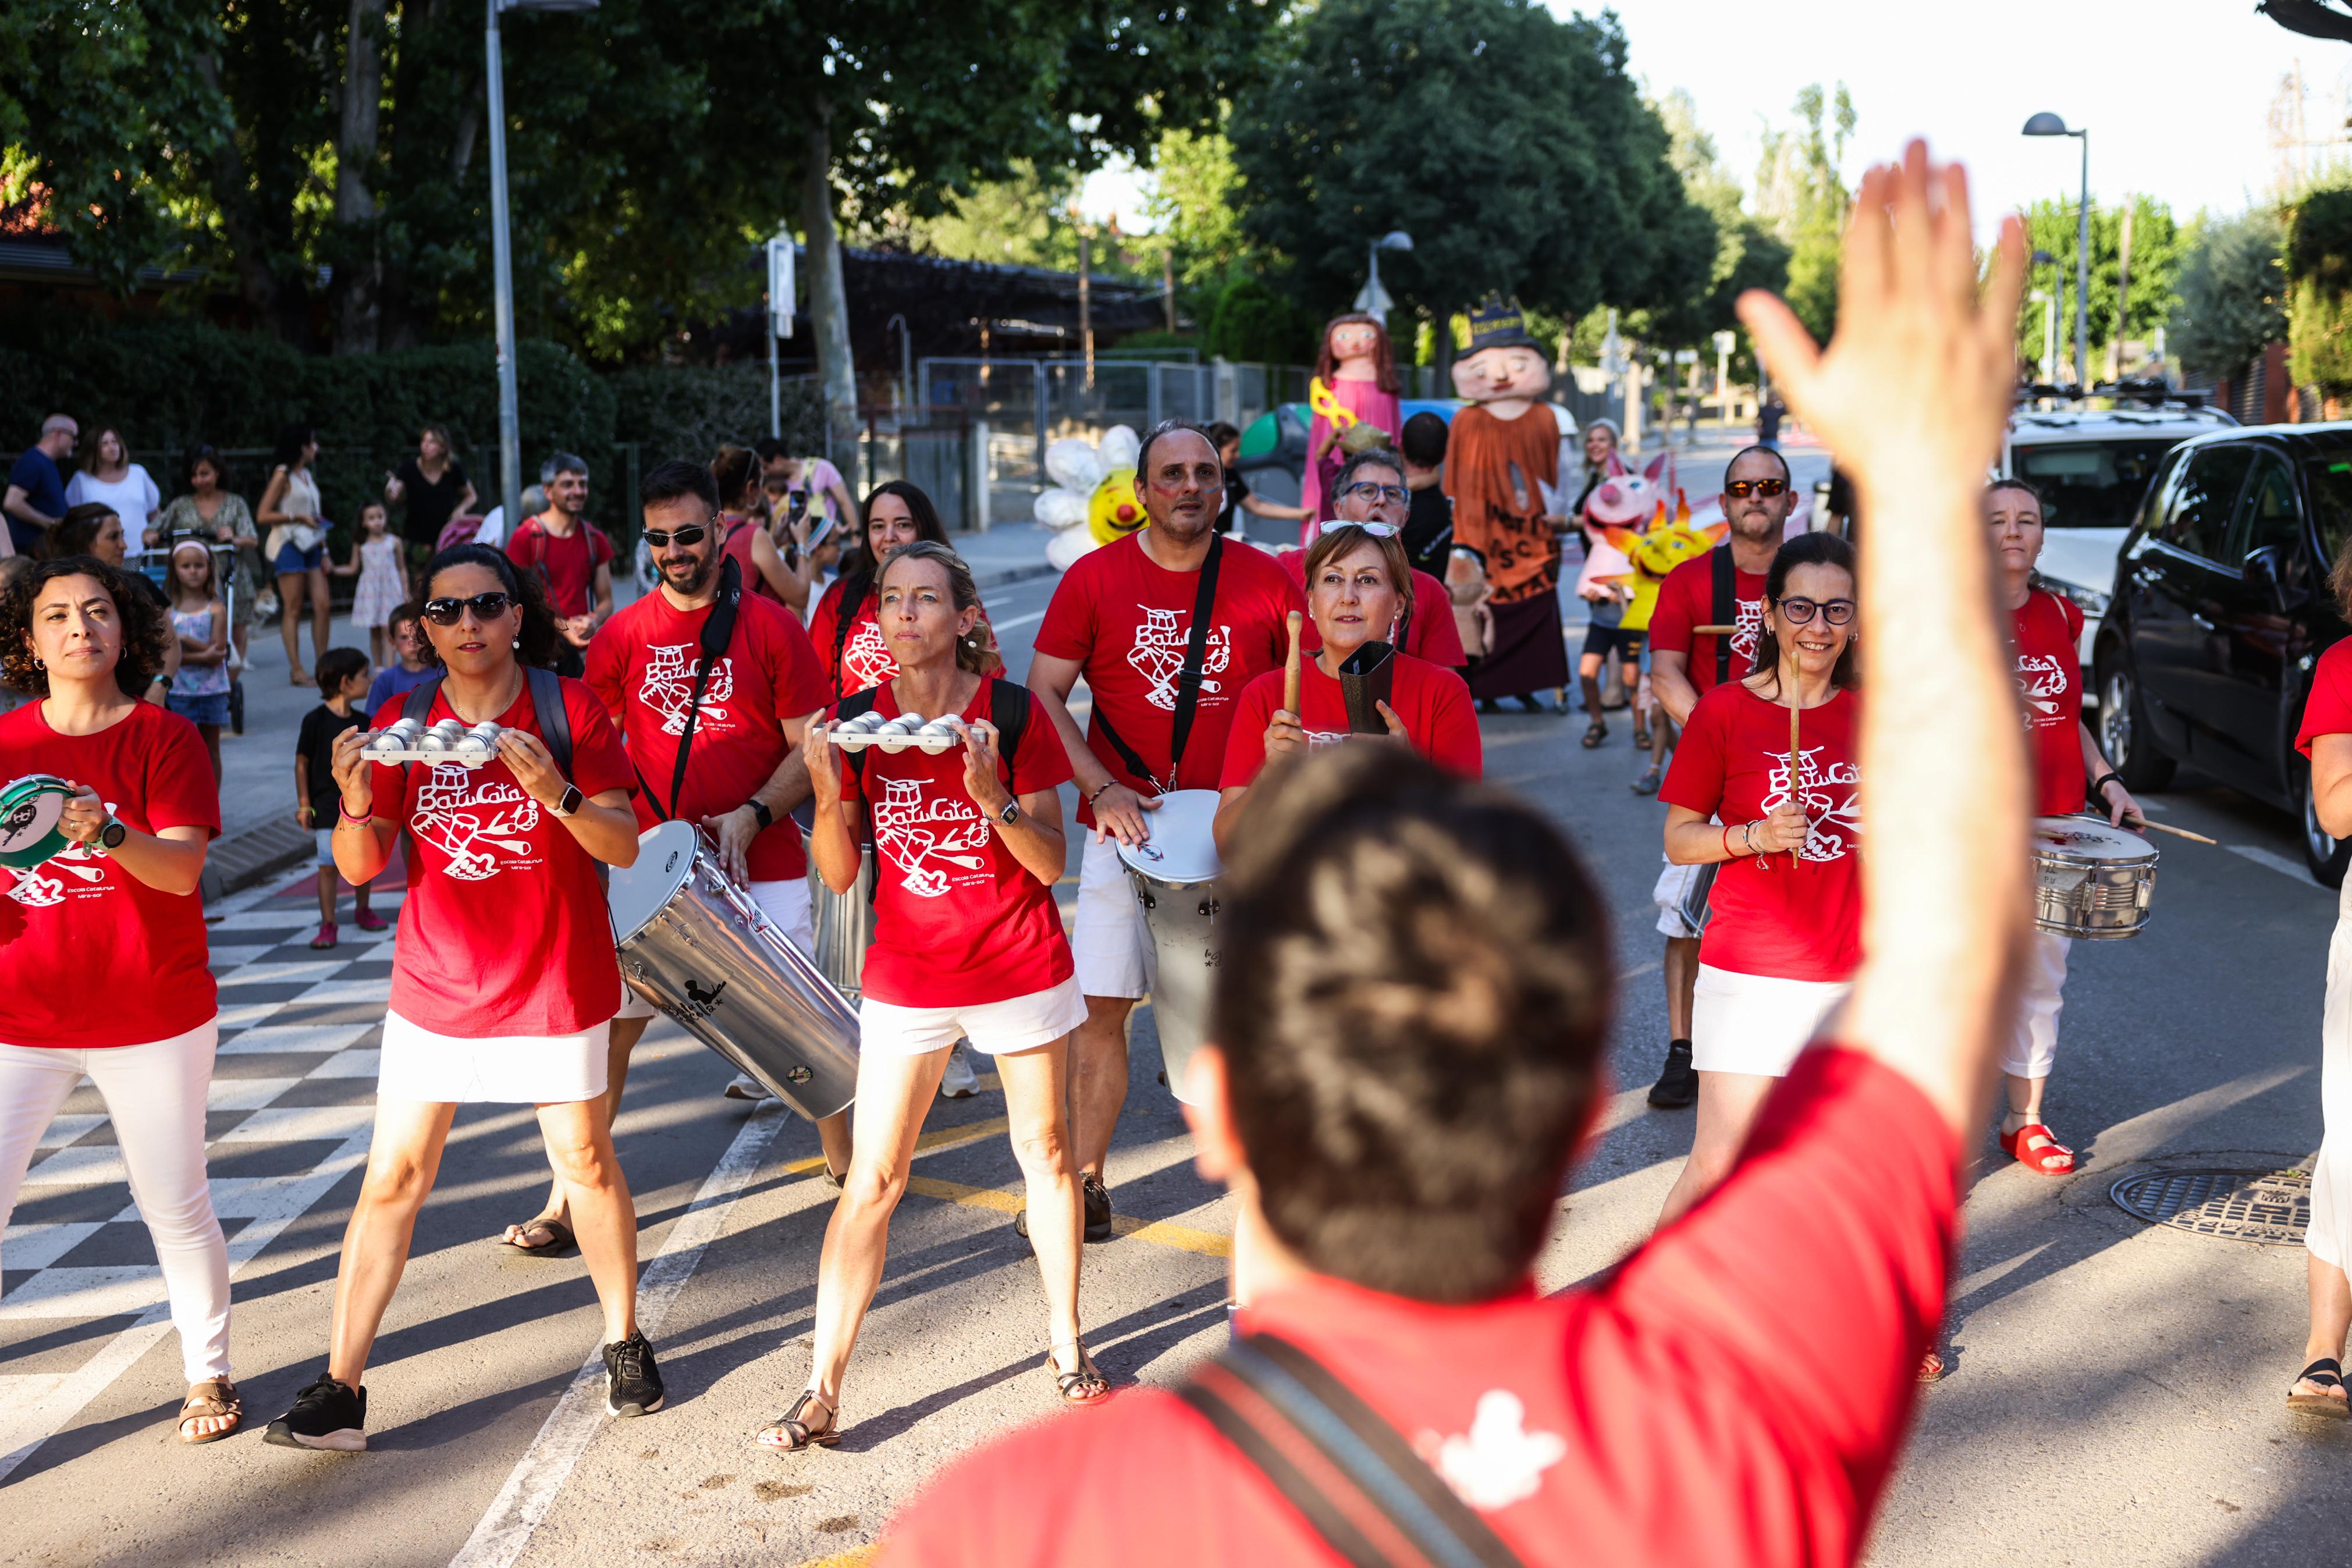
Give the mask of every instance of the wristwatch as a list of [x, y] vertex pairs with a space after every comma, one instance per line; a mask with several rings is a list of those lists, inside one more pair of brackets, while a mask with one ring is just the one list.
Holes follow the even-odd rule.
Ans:
[[764, 831], [773, 825], [772, 813], [765, 803], [756, 799], [746, 802], [754, 814], [761, 831]]
[[560, 819], [568, 819], [574, 815], [584, 801], [584, 797], [575, 784], [567, 784], [566, 789], [557, 801], [550, 808], [553, 814]]
[[1004, 808], [996, 814], [996, 821], [1006, 826], [1013, 825], [1021, 820], [1022, 814], [1017, 799], [1009, 799]]
[[99, 856], [105, 856], [124, 842], [128, 835], [127, 826], [110, 814], [101, 826], [97, 836], [87, 847], [89, 853]]

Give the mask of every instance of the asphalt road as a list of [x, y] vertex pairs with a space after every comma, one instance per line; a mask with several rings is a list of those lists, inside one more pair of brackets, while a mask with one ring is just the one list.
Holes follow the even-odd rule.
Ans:
[[[462, 1114], [371, 1373], [371, 1452], [307, 1456], [263, 1446], [257, 1430], [320, 1365], [340, 1230], [357, 1182], [388, 952], [373, 945], [309, 954], [301, 882], [232, 900], [215, 933], [228, 1040], [215, 1095], [214, 1158], [236, 1268], [235, 1350], [252, 1418], [248, 1436], [195, 1449], [171, 1441], [179, 1365], [98, 1102], [88, 1088], [67, 1108], [8, 1232], [0, 1291], [0, 1457], [8, 1499], [0, 1563], [854, 1563], [926, 1473], [963, 1447], [1052, 1410], [1041, 1301], [1024, 1247], [1008, 1229], [1020, 1186], [995, 1092], [938, 1105], [849, 1384], [844, 1448], [783, 1458], [752, 1449], [749, 1435], [803, 1384], [824, 1200], [812, 1128], [719, 1098], [728, 1068], [664, 1024], [641, 1047], [618, 1134], [643, 1220], [646, 1322], [670, 1384], [669, 1409], [627, 1423], [568, 1393], [599, 1334], [592, 1292], [577, 1260], [507, 1258], [487, 1239], [533, 1207], [547, 1178], [528, 1112], [484, 1107]], [[2165, 840], [2153, 928], [2132, 942], [2077, 946], [2051, 1114], [2084, 1168], [2052, 1182], [1989, 1156], [1968, 1203], [1969, 1238], [1946, 1341], [1950, 1376], [1931, 1393], [1872, 1553], [1883, 1564], [2322, 1563], [2345, 1559], [2333, 1504], [2351, 1431], [2287, 1417], [2280, 1403], [2303, 1339], [2303, 1254], [2147, 1228], [2108, 1203], [2109, 1185], [2150, 1166], [2287, 1166], [2317, 1146], [2317, 1026], [2333, 900], [2300, 873], [2289, 822], [2187, 774], [2157, 814], [2223, 841], [2218, 849]], [[1692, 1117], [1642, 1103], [1665, 1038], [1650, 893], [1663, 809], [1625, 788], [1638, 768], [1620, 714], [1603, 747], [1579, 749], [1576, 720], [1514, 715], [1486, 719], [1488, 772], [1544, 805], [1575, 838], [1617, 912], [1623, 988], [1606, 1137], [1572, 1183], [1538, 1275], [1553, 1290], [1602, 1269], [1643, 1237], [1688, 1145]], [[1169, 1382], [1220, 1343], [1227, 1204], [1192, 1175], [1146, 1012], [1136, 1030], [1134, 1084], [1110, 1177], [1129, 1233], [1087, 1251], [1083, 1309], [1098, 1361], [1113, 1378]], [[992, 615], [1018, 672], [1050, 582], [991, 591]]]

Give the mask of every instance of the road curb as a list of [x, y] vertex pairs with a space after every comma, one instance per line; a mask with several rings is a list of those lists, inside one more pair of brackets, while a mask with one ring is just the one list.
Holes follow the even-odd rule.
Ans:
[[215, 842], [208, 852], [199, 890], [201, 900], [208, 906], [295, 866], [315, 852], [315, 837], [297, 823], [281, 818], [247, 830]]

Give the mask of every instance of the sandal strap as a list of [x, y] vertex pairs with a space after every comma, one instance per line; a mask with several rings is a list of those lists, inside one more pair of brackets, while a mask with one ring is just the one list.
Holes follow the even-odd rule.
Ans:
[[2297, 1382], [2309, 1381], [2326, 1387], [2338, 1386], [2342, 1385], [2341, 1365], [2338, 1360], [2333, 1357], [2323, 1357], [2315, 1361], [2298, 1374]]
[[190, 1419], [241, 1416], [243, 1406], [241, 1396], [233, 1382], [226, 1379], [213, 1379], [192, 1385], [181, 1410], [180, 1419], [183, 1424]]

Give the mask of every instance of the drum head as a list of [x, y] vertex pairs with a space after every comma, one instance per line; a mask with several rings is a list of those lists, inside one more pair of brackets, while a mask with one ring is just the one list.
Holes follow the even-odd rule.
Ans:
[[697, 831], [691, 823], [675, 821], [660, 823], [642, 833], [637, 859], [630, 868], [612, 870], [609, 882], [608, 901], [616, 946], [625, 944], [645, 927], [670, 901], [692, 873], [698, 844]]
[[64, 780], [49, 775], [33, 774], [17, 779], [0, 790], [0, 864], [25, 870], [43, 863], [67, 846], [67, 841], [56, 825], [73, 791]]
[[2090, 861], [2136, 861], [2155, 859], [2158, 852], [2143, 837], [2095, 819], [2084, 817], [2042, 817], [2034, 819], [2030, 837], [2032, 848]]
[[1182, 885], [1209, 882], [1220, 874], [1223, 866], [1213, 841], [1213, 823], [1221, 798], [1217, 790], [1186, 789], [1161, 795], [1158, 810], [1144, 813], [1151, 836], [1142, 846], [1119, 845], [1119, 857], [1128, 867], [1154, 881]]

